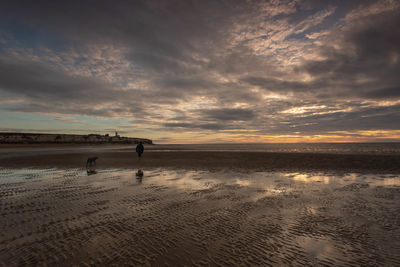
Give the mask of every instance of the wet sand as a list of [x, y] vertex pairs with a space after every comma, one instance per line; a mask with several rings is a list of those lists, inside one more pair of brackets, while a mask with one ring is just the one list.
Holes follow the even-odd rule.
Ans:
[[[13, 147], [6, 153], [0, 154], [0, 266], [72, 266], [119, 266], [123, 265], [144, 266], [239, 266], [251, 266], [400, 266], [400, 172], [391, 164], [398, 162], [396, 156], [376, 160], [376, 155], [369, 155], [371, 167], [360, 161], [360, 155], [347, 155], [350, 162], [340, 163], [344, 155], [339, 155], [336, 166], [331, 162], [335, 155], [237, 152], [219, 152], [213, 155], [190, 151], [163, 151], [147, 149], [140, 166], [145, 174], [141, 180], [136, 177], [138, 162], [131, 148], [125, 149], [83, 147], [75, 154], [76, 149], [31, 149], [15, 151]], [[88, 156], [99, 155], [97, 173], [88, 175], [83, 167]]]
[[341, 154], [262, 152], [236, 151], [204, 151], [182, 150], [170, 150], [164, 146], [147, 146], [142, 159], [139, 163], [134, 147], [124, 146], [45, 146], [20, 145], [15, 147], [11, 146], [4, 147], [0, 146], [0, 166], [13, 168], [30, 167], [83, 168], [88, 157], [99, 156], [98, 167], [105, 168], [135, 168], [139, 167], [148, 168], [188, 169], [216, 171], [222, 170], [253, 171], [323, 171], [327, 170], [345, 172], [384, 173], [400, 173], [400, 155], [358, 154]]
[[83, 169], [17, 169], [1, 168], [0, 173], [1, 214], [0, 251], [0, 263], [6, 266], [28, 265], [69, 266], [73, 264], [84, 266], [120, 266], [124, 264], [143, 266], [171, 265], [214, 266], [238, 265], [255, 266], [294, 266], [315, 265], [338, 266], [400, 266], [400, 176], [387, 174], [381, 175], [353, 174], [264, 172], [241, 173], [225, 171], [214, 172], [181, 170], [145, 169], [145, 176], [140, 180], [136, 178], [134, 169], [99, 169], [97, 174], [89, 175]]

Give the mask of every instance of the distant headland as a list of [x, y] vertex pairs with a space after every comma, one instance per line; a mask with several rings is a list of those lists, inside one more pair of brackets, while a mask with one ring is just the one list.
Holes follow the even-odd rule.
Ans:
[[144, 144], [153, 144], [152, 140], [148, 139], [140, 138], [122, 137], [116, 132], [114, 137], [107, 134], [103, 135], [97, 134], [80, 135], [70, 134], [54, 134], [32, 133], [16, 133], [0, 132], [0, 144], [64, 144], [103, 144], [107, 143], [126, 144], [136, 144], [140, 142]]

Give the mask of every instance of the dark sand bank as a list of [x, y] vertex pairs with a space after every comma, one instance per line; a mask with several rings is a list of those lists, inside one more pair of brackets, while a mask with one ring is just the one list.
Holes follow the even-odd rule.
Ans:
[[83, 168], [88, 157], [99, 156], [97, 164], [98, 168], [135, 168], [139, 167], [148, 168], [170, 168], [193, 169], [217, 171], [224, 169], [265, 171], [284, 170], [313, 171], [318, 170], [349, 172], [394, 173], [400, 173], [400, 155], [346, 154], [300, 153], [257, 152], [241, 151], [204, 151], [182, 150], [161, 150], [156, 146], [148, 146], [140, 163], [133, 147], [103, 146], [78, 146], [68, 147], [64, 146], [58, 147], [53, 146], [31, 147], [0, 147], [0, 166], [17, 168], [28, 167]]

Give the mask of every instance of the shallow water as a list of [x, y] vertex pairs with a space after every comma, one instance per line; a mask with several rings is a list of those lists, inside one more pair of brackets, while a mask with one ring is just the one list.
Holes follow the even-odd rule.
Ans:
[[128, 263], [135, 265], [241, 265], [286, 265], [291, 266], [320, 265], [400, 266], [400, 175], [382, 175], [319, 173], [246, 172], [241, 173], [154, 169], [146, 170], [143, 179], [135, 177], [136, 170], [122, 169], [101, 169], [91, 175], [80, 169], [2, 169], [0, 171], [0, 209], [2, 230], [0, 234], [0, 261], [4, 266], [46, 264], [50, 265], [93, 264], [110, 266]]

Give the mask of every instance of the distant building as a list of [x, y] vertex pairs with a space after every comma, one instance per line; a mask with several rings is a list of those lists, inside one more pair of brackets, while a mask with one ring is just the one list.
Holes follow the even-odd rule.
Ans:
[[81, 135], [67, 134], [51, 134], [29, 133], [5, 133], [0, 132], [0, 144], [5, 143], [70, 143], [74, 143], [99, 144], [103, 143], [134, 144], [141, 142], [145, 144], [152, 144], [152, 140], [148, 139], [138, 138], [124, 137], [120, 137], [116, 131], [115, 136], [111, 137], [107, 134], [103, 136], [98, 134]]

